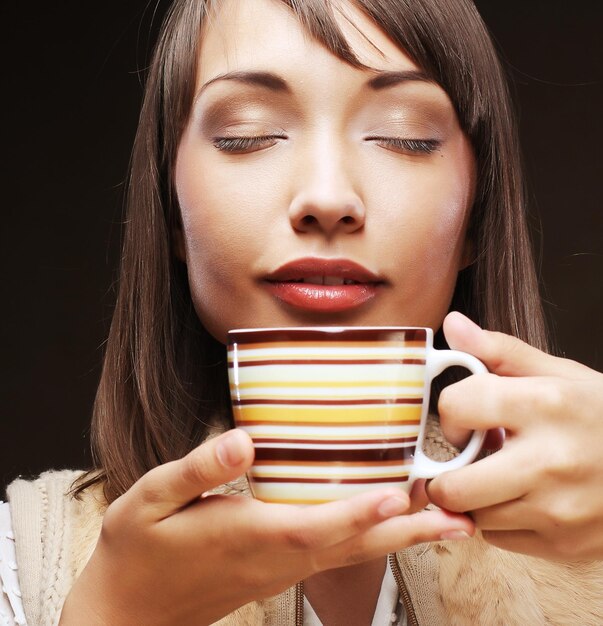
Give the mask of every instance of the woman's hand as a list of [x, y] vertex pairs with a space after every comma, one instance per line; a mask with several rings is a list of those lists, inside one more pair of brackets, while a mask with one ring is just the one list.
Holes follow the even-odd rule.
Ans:
[[498, 452], [469, 466], [437, 477], [427, 487], [428, 496], [437, 505], [452, 511], [469, 511], [487, 541], [501, 548], [547, 558], [568, 560], [603, 559], [603, 375], [573, 361], [550, 356], [512, 337], [500, 333], [484, 331], [459, 313], [452, 313], [445, 319], [444, 330], [450, 347], [471, 353], [484, 362], [492, 373], [468, 378], [447, 388], [440, 396], [439, 409], [444, 433], [453, 441], [461, 442], [468, 429], [491, 429], [503, 427], [506, 435], [504, 445]]
[[271, 596], [312, 574], [327, 569], [362, 562], [415, 543], [473, 533], [473, 523], [466, 516], [437, 511], [425, 511], [410, 515], [400, 515], [410, 510], [410, 499], [398, 489], [384, 489], [337, 502], [305, 507], [268, 504], [243, 496], [200, 495], [243, 474], [253, 461], [253, 445], [244, 431], [232, 430], [203, 444], [182, 459], [153, 469], [107, 509], [97, 548], [66, 600], [60, 625], [115, 626], [141, 624], [147, 626], [209, 624], [250, 601]]

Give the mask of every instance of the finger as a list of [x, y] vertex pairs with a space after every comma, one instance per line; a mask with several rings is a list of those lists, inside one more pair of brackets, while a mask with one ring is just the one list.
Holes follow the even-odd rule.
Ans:
[[321, 551], [348, 539], [359, 535], [390, 517], [404, 514], [409, 510], [410, 500], [407, 494], [397, 488], [387, 488], [366, 493], [344, 500], [302, 507], [296, 505], [265, 503], [249, 497], [212, 495], [196, 502], [168, 520], [172, 530], [182, 536], [191, 533], [198, 535], [201, 527], [205, 537], [217, 543], [225, 543], [242, 554], [260, 549], [287, 554]]
[[471, 515], [478, 529], [482, 531], [512, 531], [524, 529], [530, 529], [532, 530], [537, 529], [541, 520], [533, 518], [532, 508], [527, 504], [525, 499], [520, 498], [516, 500], [504, 502], [472, 511]]
[[134, 502], [137, 509], [147, 518], [158, 521], [175, 513], [197, 498], [206, 491], [236, 478], [243, 474], [250, 466], [254, 457], [253, 445], [248, 435], [243, 430], [235, 429], [207, 441], [193, 450], [183, 458], [157, 467], [145, 474], [126, 495], [128, 500]]
[[482, 531], [482, 535], [485, 541], [494, 546], [509, 551], [545, 558], [552, 558], [552, 547], [549, 542], [545, 540], [532, 530], [520, 529], [522, 530], [502, 531]]
[[466, 429], [475, 430], [486, 430], [501, 428], [515, 433], [530, 427], [538, 416], [552, 417], [562, 411], [567, 412], [568, 401], [565, 397], [568, 385], [556, 378], [546, 377], [514, 378], [502, 377], [491, 373], [478, 376], [471, 376], [449, 386], [441, 392], [438, 402], [438, 412], [440, 416], [440, 423], [445, 436], [457, 436]]
[[257, 537], [258, 542], [269, 538], [272, 542], [280, 538], [282, 549], [321, 550], [363, 533], [372, 527], [392, 517], [407, 513], [410, 506], [410, 498], [404, 491], [394, 488], [371, 491], [346, 499], [304, 507], [295, 507], [287, 505], [264, 505], [271, 507], [270, 513], [261, 529], [261, 535]]
[[483, 450], [490, 452], [494, 452], [499, 450], [503, 447], [506, 436], [505, 429], [498, 427], [487, 431], [485, 439], [483, 445]]
[[509, 531], [483, 531], [482, 535], [485, 541], [498, 548], [550, 560], [559, 560], [565, 563], [582, 560], [593, 559], [590, 547], [587, 543], [581, 541], [580, 537], [571, 536], [559, 538], [555, 541], [532, 530], [521, 529]]
[[527, 469], [531, 467], [531, 453], [505, 449], [460, 469], [443, 473], [429, 482], [426, 488], [427, 494], [431, 501], [438, 506], [450, 511], [462, 512], [480, 509], [520, 498], [531, 491], [534, 478]]
[[503, 333], [483, 330], [468, 318], [458, 312], [452, 312], [445, 318], [443, 326], [446, 339], [451, 348], [467, 352], [481, 360], [491, 372], [503, 376], [529, 376], [536, 375], [541, 376], [582, 375], [587, 369], [584, 365], [565, 359], [552, 356], [541, 351], [512, 336]]
[[359, 536], [349, 539], [317, 556], [318, 567], [323, 569], [356, 564], [421, 543], [443, 540], [467, 539], [474, 534], [475, 528], [471, 519], [466, 516], [438, 510], [431, 510], [390, 518]]
[[482, 535], [487, 542], [499, 548], [543, 558], [549, 560], [560, 560], [566, 563], [577, 561], [600, 561], [603, 557], [603, 552], [600, 546], [600, 539], [601, 527], [595, 533], [585, 532], [579, 533], [571, 532], [541, 533], [537, 531], [523, 529], [508, 531], [483, 531]]
[[408, 512], [411, 513], [415, 513], [424, 509], [429, 503], [429, 499], [425, 490], [426, 480], [422, 479], [417, 479], [414, 483], [410, 493], [411, 505]]

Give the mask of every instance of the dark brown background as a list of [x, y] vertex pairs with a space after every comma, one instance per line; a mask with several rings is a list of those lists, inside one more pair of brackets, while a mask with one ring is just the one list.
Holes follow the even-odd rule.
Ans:
[[[112, 284], [118, 255], [123, 183], [136, 124], [148, 44], [168, 2], [108, 0], [95, 4], [69, 0], [50, 3], [0, 0], [0, 50], [2, 54], [2, 267], [3, 271], [0, 432], [0, 483], [51, 467], [84, 466], [88, 461], [87, 429], [113, 298]], [[513, 79], [521, 115], [521, 130], [531, 191], [532, 215], [549, 315], [560, 351], [603, 371], [603, 209], [601, 199], [603, 86], [603, 3], [598, 0], [478, 0], [478, 6], [502, 49]]]

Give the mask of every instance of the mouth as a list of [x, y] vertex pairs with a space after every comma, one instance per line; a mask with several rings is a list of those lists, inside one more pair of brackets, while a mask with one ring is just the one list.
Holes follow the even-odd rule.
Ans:
[[342, 312], [361, 306], [376, 297], [379, 290], [387, 283], [382, 277], [355, 262], [345, 259], [330, 259], [304, 258], [286, 264], [264, 278], [264, 283], [273, 296], [282, 302], [292, 307], [308, 311], [330, 313]]

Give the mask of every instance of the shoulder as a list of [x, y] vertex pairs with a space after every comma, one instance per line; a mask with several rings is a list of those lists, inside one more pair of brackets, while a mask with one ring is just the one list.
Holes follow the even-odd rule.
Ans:
[[28, 545], [33, 541], [35, 547], [27, 548], [28, 556], [34, 559], [42, 558], [42, 552], [47, 544], [61, 543], [65, 546], [85, 544], [97, 538], [104, 513], [107, 507], [103, 492], [102, 485], [96, 485], [87, 489], [76, 497], [72, 494], [78, 480], [86, 473], [81, 470], [61, 470], [59, 471], [48, 471], [31, 480], [20, 478], [12, 482], [7, 489], [7, 495], [10, 506], [13, 527], [18, 549]]
[[46, 499], [55, 495], [67, 495], [75, 481], [85, 473], [80, 470], [61, 470], [57, 471], [47, 471], [34, 478], [28, 479], [21, 477], [18, 478], [8, 485], [7, 490], [7, 496], [10, 501], [23, 498], [34, 499]]
[[102, 486], [86, 489], [80, 497], [76, 498], [71, 494], [74, 484], [85, 472], [77, 470], [48, 471], [31, 480], [19, 479], [12, 482], [7, 489], [23, 602], [28, 621], [35, 624], [45, 615], [53, 615], [60, 611], [60, 606], [74, 579], [83, 568], [91, 555], [99, 535], [106, 504], [102, 492]]

